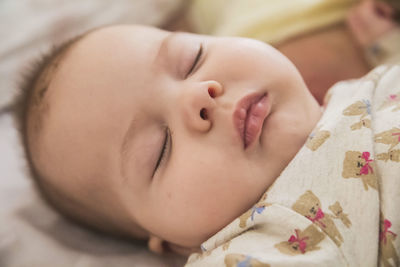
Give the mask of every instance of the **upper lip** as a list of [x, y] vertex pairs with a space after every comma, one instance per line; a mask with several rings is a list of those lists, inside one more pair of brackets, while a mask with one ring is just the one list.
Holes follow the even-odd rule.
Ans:
[[[252, 93], [245, 96], [240, 100], [237, 103], [233, 113], [233, 123], [243, 142], [245, 149], [248, 144], [247, 145], [245, 139], [246, 123], [249, 113], [248, 111], [252, 105], [258, 102], [265, 96], [266, 96], [266, 93], [261, 93], [255, 92], [257, 93]], [[242, 110], [243, 110], [247, 111], [244, 115]]]

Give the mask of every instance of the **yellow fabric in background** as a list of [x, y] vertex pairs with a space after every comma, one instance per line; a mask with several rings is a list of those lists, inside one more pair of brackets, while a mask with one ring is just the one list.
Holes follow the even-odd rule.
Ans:
[[351, 6], [360, 1], [358, 0], [192, 0], [189, 10], [189, 21], [193, 27], [195, 32], [206, 34], [221, 36], [239, 36], [253, 38], [275, 45], [292, 37], [338, 23], [342, 22]]

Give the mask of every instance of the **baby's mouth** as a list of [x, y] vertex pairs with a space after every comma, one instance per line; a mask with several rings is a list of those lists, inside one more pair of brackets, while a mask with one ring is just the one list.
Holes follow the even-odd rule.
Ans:
[[268, 95], [265, 93], [253, 93], [242, 98], [237, 104], [235, 110], [233, 114], [233, 123], [240, 137], [243, 142], [244, 149], [250, 146], [256, 140], [260, 133], [265, 119], [269, 113], [270, 107], [268, 99]]

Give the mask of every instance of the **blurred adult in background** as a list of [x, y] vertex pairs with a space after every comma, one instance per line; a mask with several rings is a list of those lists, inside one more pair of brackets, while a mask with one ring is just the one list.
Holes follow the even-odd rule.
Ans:
[[298, 68], [310, 90], [321, 104], [326, 91], [335, 83], [342, 80], [361, 77], [377, 65], [399, 59], [395, 43], [400, 43], [398, 29], [395, 20], [399, 18], [399, 0], [376, 1], [372, 0], [320, 0], [316, 1], [300, 0], [192, 0], [186, 9], [186, 13], [168, 26], [169, 30], [180, 30], [206, 34], [250, 37], [272, 44], [290, 59]]

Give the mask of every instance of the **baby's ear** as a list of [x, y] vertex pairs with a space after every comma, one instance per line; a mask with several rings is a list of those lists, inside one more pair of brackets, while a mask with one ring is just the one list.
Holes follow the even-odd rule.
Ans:
[[158, 237], [151, 235], [149, 238], [148, 242], [148, 246], [149, 250], [155, 253], [160, 255], [171, 252], [177, 254], [185, 256], [189, 256], [192, 253], [196, 252], [200, 252], [200, 248], [190, 248], [177, 245], [164, 240]]
[[151, 235], [150, 236], [148, 242], [148, 246], [149, 250], [157, 254], [161, 254], [160, 255], [166, 252], [163, 244], [164, 240], [158, 237]]

